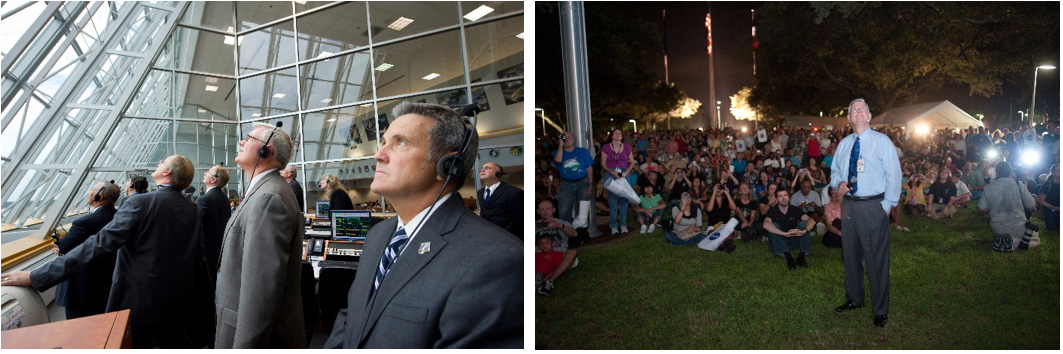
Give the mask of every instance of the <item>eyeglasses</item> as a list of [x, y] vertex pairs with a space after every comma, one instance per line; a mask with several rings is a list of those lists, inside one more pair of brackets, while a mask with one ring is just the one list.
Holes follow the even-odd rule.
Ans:
[[247, 141], [249, 139], [253, 139], [263, 143], [264, 144], [266, 144], [266, 142], [258, 138], [254, 137], [249, 133], [248, 133], [244, 140], [245, 141]]
[[869, 112], [869, 108], [867, 107], [855, 107], [857, 108], [852, 108], [851, 111], [860, 112]]

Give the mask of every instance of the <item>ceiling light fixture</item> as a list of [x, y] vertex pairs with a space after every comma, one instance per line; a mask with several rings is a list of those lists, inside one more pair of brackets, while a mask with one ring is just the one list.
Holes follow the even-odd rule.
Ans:
[[382, 64], [375, 68], [374, 70], [383, 72], [393, 67], [393, 65], [388, 63], [382, 63]]
[[323, 99], [319, 102], [324, 103], [329, 103], [333, 100], [331, 99]]
[[483, 17], [489, 13], [494, 11], [494, 9], [485, 5], [481, 5], [481, 6], [467, 14], [463, 17], [471, 21], [475, 21]]
[[440, 76], [440, 75], [436, 73], [432, 73], [423, 77], [424, 80], [431, 80], [435, 78]]
[[205, 90], [208, 91], [213, 91], [211, 92], [217, 91], [218, 87], [216, 86], [210, 85], [206, 85], [206, 86]]
[[287, 95], [283, 93], [278, 93], [272, 96], [275, 98], [279, 98], [277, 99], [283, 98]]
[[201, 108], [197, 110], [199, 113], [204, 113], [208, 112], [204, 109]]
[[331, 118], [326, 121], [331, 122], [332, 122], [336, 121], [336, 118]]
[[522, 39], [522, 40], [526, 38], [524, 37], [525, 33], [523, 32], [519, 33], [521, 34], [516, 35], [516, 37]]
[[395, 21], [388, 26], [388, 28], [390, 28], [394, 30], [399, 31], [401, 30], [414, 21], [413, 19], [405, 18], [406, 17], [401, 17]]
[[260, 117], [263, 115], [260, 113], [256, 113], [252, 114], [252, 117]]
[[330, 56], [335, 54], [330, 52], [324, 51], [318, 55], [318, 59], [319, 58]]
[[204, 80], [208, 83], [217, 83], [218, 81], [218, 79], [213, 77], [208, 77]]

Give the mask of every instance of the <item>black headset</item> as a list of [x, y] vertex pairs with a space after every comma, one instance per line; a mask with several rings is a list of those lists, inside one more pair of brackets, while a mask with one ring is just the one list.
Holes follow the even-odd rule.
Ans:
[[[102, 191], [109, 185], [105, 185], [100, 188], [94, 196], [92, 200], [94, 202], [100, 202], [101, 198], [101, 195]], [[108, 184], [114, 184], [115, 182], [114, 180], [110, 180]]]
[[495, 177], [497, 178], [501, 178], [504, 173], [505, 175], [504, 170], [501, 165], [499, 165], [495, 164], [498, 166], [498, 171], [495, 172]]
[[277, 129], [281, 127], [283, 124], [282, 122], [278, 122], [275, 128], [272, 130], [270, 135], [265, 142], [263, 146], [259, 148], [257, 152], [259, 159], [264, 159], [270, 155], [270, 151], [268, 148], [268, 144], [271, 140], [272, 137]]
[[455, 154], [448, 154], [441, 157], [437, 162], [437, 174], [441, 177], [446, 179], [459, 177], [467, 171], [466, 151], [470, 143], [473, 132], [471, 125], [465, 126], [463, 122], [464, 129], [463, 142], [459, 151]]

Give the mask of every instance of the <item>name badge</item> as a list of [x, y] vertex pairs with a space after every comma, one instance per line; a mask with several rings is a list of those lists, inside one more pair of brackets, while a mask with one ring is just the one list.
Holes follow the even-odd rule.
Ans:
[[865, 160], [862, 158], [858, 160], [857, 165], [857, 172], [865, 172]]

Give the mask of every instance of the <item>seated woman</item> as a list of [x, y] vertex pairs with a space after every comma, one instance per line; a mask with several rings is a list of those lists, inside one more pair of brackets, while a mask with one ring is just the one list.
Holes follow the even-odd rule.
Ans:
[[636, 216], [638, 221], [641, 225], [640, 234], [653, 233], [657, 224], [660, 222], [666, 204], [659, 194], [656, 194], [653, 189], [653, 186], [647, 185], [644, 189], [644, 195], [640, 196], [640, 204], [635, 206]]
[[957, 193], [957, 186], [951, 182], [949, 168], [942, 167], [938, 173], [938, 179], [929, 187], [928, 200], [930, 204], [926, 211], [931, 218], [938, 219], [944, 217], [949, 217], [956, 212], [955, 200]]
[[903, 210], [906, 216], [913, 217], [920, 215], [926, 212], [926, 199], [923, 191], [930, 186], [930, 183], [923, 180], [919, 174], [914, 174], [901, 186], [904, 192], [905, 198], [903, 205]]
[[693, 201], [689, 193], [684, 192], [681, 196], [680, 204], [672, 208], [672, 214], [674, 217], [674, 225], [673, 232], [665, 232], [665, 238], [671, 243], [681, 245], [695, 245], [702, 241], [706, 236], [702, 229], [702, 213], [696, 202]]
[[818, 189], [828, 185], [826, 183], [830, 181], [826, 178], [824, 170], [820, 165], [817, 158], [813, 157], [809, 159], [809, 166], [806, 168], [813, 182], [813, 186]]
[[838, 248], [842, 247], [841, 230], [841, 208], [842, 194], [833, 188], [828, 187], [828, 192], [831, 199], [824, 208], [825, 212], [826, 232], [823, 236], [822, 241], [825, 246], [834, 248]]

